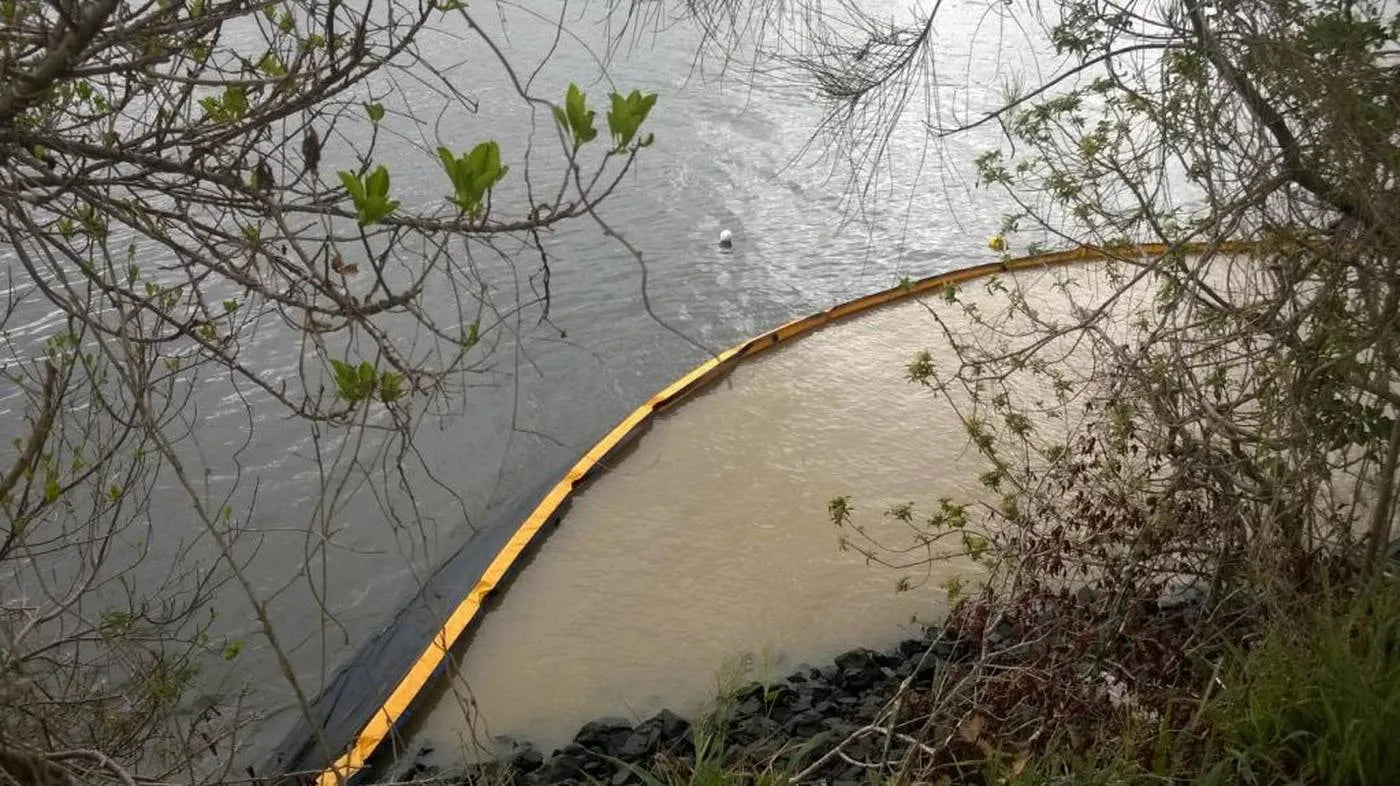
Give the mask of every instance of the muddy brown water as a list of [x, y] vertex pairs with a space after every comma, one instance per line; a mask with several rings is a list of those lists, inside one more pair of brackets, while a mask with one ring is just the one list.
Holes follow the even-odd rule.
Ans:
[[[604, 714], [643, 718], [666, 706], [683, 714], [699, 711], [727, 681], [783, 675], [800, 662], [820, 663], [851, 647], [890, 645], [945, 612], [949, 577], [975, 582], [982, 572], [966, 558], [903, 571], [870, 564], [859, 552], [839, 547], [842, 534], [826, 517], [829, 499], [850, 494], [856, 524], [890, 545], [908, 544], [907, 529], [881, 512], [908, 501], [927, 513], [941, 497], [976, 500], [985, 463], [971, 448], [950, 402], [906, 379], [907, 363], [925, 349], [942, 369], [954, 361], [931, 308], [956, 332], [972, 330], [960, 305], [927, 296], [857, 315], [744, 363], [727, 379], [659, 418], [630, 453], [578, 495], [560, 524], [479, 625], [465, 650], [459, 673], [420, 719], [408, 745], [473, 756], [499, 746], [499, 737], [531, 740], [546, 750], [565, 742], [582, 723]], [[1026, 272], [998, 279], [1030, 300], [1041, 319], [1069, 320], [1075, 306], [1096, 306], [1110, 289], [1097, 265]], [[991, 311], [1008, 296], [980, 280], [962, 286], [961, 300]], [[1140, 308], [1140, 293], [1118, 307]], [[895, 590], [905, 576], [914, 588]], [[1014, 320], [1001, 326], [1014, 334]]]

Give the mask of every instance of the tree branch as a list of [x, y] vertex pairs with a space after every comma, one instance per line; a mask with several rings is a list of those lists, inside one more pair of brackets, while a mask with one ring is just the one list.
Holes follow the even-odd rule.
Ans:
[[8, 128], [12, 126], [14, 118], [27, 109], [30, 103], [59, 78], [72, 69], [78, 56], [89, 44], [118, 5], [120, 0], [96, 0], [48, 53], [33, 72], [20, 75], [9, 84], [0, 96], [0, 127]]
[[1202, 8], [1202, 0], [1188, 0], [1186, 6], [1191, 25], [1203, 53], [1230, 86], [1240, 97], [1248, 109], [1270, 133], [1278, 147], [1283, 158], [1288, 179], [1310, 192], [1338, 211], [1371, 227], [1378, 227], [1380, 223], [1378, 216], [1366, 203], [1355, 199], [1305, 163], [1301, 144], [1283, 116], [1268, 98], [1242, 76], [1218, 46], [1207, 25]]

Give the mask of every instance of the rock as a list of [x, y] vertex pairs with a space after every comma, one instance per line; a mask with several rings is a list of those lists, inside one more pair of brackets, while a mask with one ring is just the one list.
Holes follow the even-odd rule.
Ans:
[[857, 726], [845, 719], [838, 717], [830, 717], [822, 719], [822, 725], [840, 739], [843, 739], [856, 730]]
[[872, 695], [865, 698], [861, 702], [855, 713], [854, 717], [860, 722], [867, 723], [873, 720], [884, 707], [886, 701], [879, 696]]
[[736, 705], [735, 710], [736, 717], [745, 717], [759, 715], [763, 712], [764, 705], [761, 697], [757, 696], [748, 696]]
[[659, 750], [663, 732], [658, 724], [647, 726], [643, 724], [637, 727], [617, 749], [616, 756], [624, 761], [635, 762], [651, 757]]
[[1011, 622], [1002, 619], [986, 636], [987, 645], [989, 649], [1001, 649], [1012, 643], [1014, 632], [1014, 627]]
[[604, 780], [610, 778], [616, 769], [610, 761], [594, 756], [588, 758], [583, 762], [582, 767], [585, 774], [589, 776], [591, 780]]
[[823, 723], [824, 717], [816, 711], [808, 710], [796, 714], [782, 725], [782, 730], [790, 736], [799, 739], [806, 739], [812, 737], [826, 729]]
[[897, 666], [905, 657], [897, 649], [886, 652], [876, 652], [872, 653], [871, 658], [877, 666], [891, 669]]
[[780, 724], [791, 718], [794, 713], [788, 702], [773, 705], [769, 710], [767, 716], [771, 719]]
[[622, 718], [605, 718], [586, 723], [574, 738], [574, 743], [588, 750], [616, 757], [619, 747], [633, 734], [633, 728], [630, 722]]
[[950, 657], [956, 648], [959, 639], [946, 635], [940, 637], [932, 643], [930, 650], [935, 658], [947, 660]]
[[837, 656], [834, 661], [838, 670], [845, 671], [864, 668], [874, 663], [874, 652], [864, 648], [858, 648]]
[[784, 684], [780, 684], [774, 686], [769, 689], [766, 696], [767, 702], [770, 706], [781, 705], [788, 705], [799, 695], [799, 691], [791, 686]]
[[748, 745], [775, 736], [781, 732], [781, 725], [772, 719], [762, 716], [753, 716], [745, 719], [735, 724], [730, 730], [728, 736], [731, 742], [741, 745]]
[[586, 774], [583, 768], [584, 760], [580, 757], [567, 754], [560, 754], [552, 757], [529, 776], [532, 782], [544, 784], [557, 784], [567, 781], [575, 781], [585, 779]]
[[955, 663], [965, 663], [980, 657], [980, 647], [967, 638], [959, 637], [947, 641], [945, 653], [941, 656], [943, 660]]
[[632, 732], [617, 749], [617, 758], [632, 762], [649, 758], [662, 750], [675, 752], [690, 743], [691, 724], [671, 711], [663, 709], [654, 716], [638, 724]]
[[661, 733], [661, 741], [666, 742], [672, 742], [682, 739], [689, 739], [691, 728], [691, 723], [667, 709], [663, 709], [654, 716], [646, 721], [642, 725], [655, 723], [659, 726]]
[[870, 763], [879, 755], [883, 741], [869, 736], [865, 736], [853, 741], [844, 748], [844, 752], [854, 760]]
[[799, 693], [786, 705], [794, 713], [800, 713], [811, 709], [813, 705], [813, 695], [810, 693]]
[[844, 653], [835, 659], [838, 671], [834, 682], [846, 691], [864, 691], [875, 685], [883, 676], [877, 654], [867, 649], [858, 649]]
[[843, 671], [839, 679], [839, 685], [845, 692], [862, 692], [874, 686], [879, 680], [881, 676], [879, 671], [861, 670]]
[[751, 764], [769, 761], [780, 752], [782, 745], [780, 739], [766, 737], [731, 750], [728, 758], [731, 764], [747, 763]]
[[612, 777], [609, 782], [613, 786], [626, 786], [629, 784], [638, 784], [643, 782], [641, 778], [633, 771], [629, 768], [620, 768]]
[[517, 772], [527, 774], [539, 769], [544, 764], [544, 758], [541, 752], [529, 745], [528, 745], [513, 753], [506, 761]]
[[898, 650], [905, 659], [916, 658], [928, 650], [929, 646], [929, 642], [917, 639], [909, 639], [901, 642], [898, 646]]
[[831, 786], [860, 786], [865, 782], [866, 770], [856, 765], [848, 765], [838, 776], [833, 782]]

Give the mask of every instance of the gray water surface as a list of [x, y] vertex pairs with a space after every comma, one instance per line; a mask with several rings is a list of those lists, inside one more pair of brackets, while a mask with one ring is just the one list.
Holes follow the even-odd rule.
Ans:
[[[372, 503], [347, 508], [319, 586], [292, 586], [278, 596], [276, 623], [293, 634], [295, 662], [313, 689], [368, 636], [384, 624], [430, 567], [494, 521], [492, 510], [518, 492], [551, 480], [634, 406], [711, 353], [777, 324], [899, 281], [987, 260], [986, 240], [1009, 207], [992, 192], [972, 189], [971, 158], [999, 142], [995, 128], [933, 146], [916, 122], [892, 135], [875, 168], [875, 191], [853, 199], [838, 145], [814, 133], [825, 111], [813, 89], [778, 80], [742, 80], [740, 65], [723, 74], [711, 62], [696, 65], [703, 42], [688, 23], [649, 19], [611, 53], [603, 80], [597, 64], [616, 28], [600, 6], [574, 4], [566, 9], [567, 32], [538, 73], [536, 93], [562, 96], [568, 81], [577, 81], [599, 104], [610, 86], [658, 93], [660, 98], [647, 123], [657, 140], [599, 214], [644, 255], [651, 314], [642, 304], [642, 268], [623, 246], [583, 220], [549, 237], [551, 298], [547, 323], [536, 306], [509, 322], [481, 381], [448, 416], [426, 422], [416, 447], [445, 490], [422, 482], [413, 491], [421, 520], [397, 527]], [[978, 36], [994, 42], [1005, 36], [995, 3], [949, 9], [933, 50], [948, 52], [947, 88], [933, 96], [952, 105], [979, 96], [990, 105], [1009, 70], [1022, 67], [1029, 48], [972, 47]], [[554, 134], [544, 113], [530, 114], [483, 52], [468, 46], [460, 73], [463, 87], [480, 101], [476, 114], [444, 120], [436, 130], [461, 150], [484, 138], [498, 138], [509, 163], [528, 138], [550, 140]], [[260, 508], [268, 513], [304, 505], [317, 490], [314, 468], [296, 458], [292, 436], [271, 423], [254, 422], [254, 455], [246, 459], [261, 479]], [[521, 71], [532, 70], [554, 40], [555, 3], [533, 0], [522, 5], [483, 6], [475, 15]], [[392, 165], [405, 201], [440, 199], [445, 187], [436, 162], [410, 149]], [[539, 259], [533, 249], [506, 247], [510, 265], [496, 264], [496, 301], [506, 305], [538, 283]], [[304, 560], [306, 538], [296, 535], [284, 559], [265, 546], [259, 565], [275, 587], [279, 559]], [[416, 94], [406, 85], [400, 98], [418, 110], [432, 106], [433, 93]], [[270, 666], [252, 659], [241, 677], [263, 680]], [[733, 231], [737, 242], [726, 252], [714, 242], [721, 228]], [[436, 42], [447, 61], [463, 44], [445, 36]], [[919, 97], [910, 111], [915, 119], [932, 106]], [[270, 705], [289, 707], [284, 691], [272, 691]], [[327, 626], [318, 593], [332, 610], [337, 624]], [[891, 17], [908, 16], [902, 3], [889, 2]], [[284, 723], [271, 722], [262, 736], [270, 740]]]
[[[668, 18], [670, 3], [643, 3], [651, 12], [618, 41], [619, 21], [602, 5], [538, 0], [470, 3], [469, 10], [523, 76], [536, 71], [532, 93], [561, 100], [569, 81], [577, 81], [601, 107], [611, 87], [659, 94], [647, 125], [657, 140], [599, 212], [644, 257], [650, 312], [642, 301], [643, 265], [596, 224], [578, 220], [547, 235], [551, 296], [547, 321], [539, 305], [512, 312], [542, 286], [539, 254], [524, 244], [501, 241], [496, 252], [466, 249], [491, 285], [489, 298], [506, 316], [488, 342], [473, 386], [420, 423], [414, 457], [381, 456], [341, 488], [333, 517], [317, 514], [323, 479], [315, 454], [332, 455], [342, 433], [312, 430], [270, 408], [249, 408], [225, 378], [201, 382], [188, 418], [196, 438], [183, 447], [211, 490], [233, 488], [246, 543], [247, 572], [310, 695], [400, 608], [429, 571], [485, 527], [506, 525], [494, 511], [523, 491], [547, 484], [631, 409], [706, 356], [774, 325], [897, 282], [988, 260], [986, 241], [1012, 207], [997, 192], [973, 189], [973, 157], [1001, 142], [995, 125], [934, 144], [920, 121], [930, 114], [959, 114], [992, 107], [1014, 73], [1035, 72], [1043, 43], [1020, 32], [1002, 2], [945, 3], [932, 38], [937, 80], [914, 91], [906, 119], [858, 171], [874, 177], [864, 195], [852, 192], [850, 150], [829, 136], [813, 136], [827, 109], [813, 87], [769, 76], [746, 79], [743, 59], [724, 70], [690, 22]], [[451, 108], [439, 115], [440, 95], [407, 78], [377, 86], [387, 105], [397, 102], [432, 122], [416, 129], [416, 145], [385, 143], [397, 197], [409, 206], [440, 200], [448, 188], [438, 163], [422, 147], [441, 142], [462, 151], [485, 139], [497, 139], [514, 176], [523, 175], [524, 149], [554, 139], [549, 113], [519, 100], [500, 66], [460, 20], [445, 14], [439, 30], [422, 38], [426, 60], [478, 103], [474, 114]], [[263, 750], [287, 729], [295, 707], [280, 668], [256, 631], [247, 598], [232, 589], [217, 603], [218, 632], [246, 643], [224, 686], [249, 688], [248, 707], [267, 716], [241, 744]], [[147, 544], [151, 566], [179, 559], [193, 524], [172, 479], [161, 478], [152, 517], [165, 536]], [[267, 375], [292, 374], [309, 350], [271, 323], [253, 348]], [[920, 3], [872, 0], [864, 5], [902, 23]], [[12, 332], [41, 335], [55, 325], [42, 317]], [[347, 156], [331, 140], [326, 151], [328, 170]], [[533, 175], [548, 182], [547, 156], [535, 154]], [[715, 242], [721, 228], [735, 233], [731, 251]], [[502, 184], [502, 204], [515, 185]], [[555, 40], [560, 17], [567, 33]]]

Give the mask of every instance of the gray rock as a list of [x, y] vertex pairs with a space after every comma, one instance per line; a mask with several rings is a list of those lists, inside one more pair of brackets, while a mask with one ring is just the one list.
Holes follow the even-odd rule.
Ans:
[[806, 739], [812, 737], [826, 729], [823, 716], [815, 711], [808, 710], [796, 714], [782, 725], [782, 730], [790, 736], [799, 739]]
[[917, 639], [909, 639], [901, 642], [898, 646], [898, 650], [904, 658], [915, 658], [922, 655], [929, 648], [929, 642]]
[[559, 784], [566, 781], [576, 781], [585, 779], [584, 760], [580, 757], [567, 754], [561, 754], [552, 757], [530, 775], [532, 782], [547, 784]]
[[645, 723], [639, 725], [617, 749], [616, 756], [624, 761], [635, 762], [654, 755], [659, 749], [662, 738], [662, 730], [659, 724], [649, 724]]
[[583, 771], [592, 779], [597, 780], [605, 780], [610, 778], [615, 770], [614, 764], [604, 759], [594, 756], [587, 759], [583, 762], [582, 767]]
[[794, 713], [800, 713], [813, 708], [813, 695], [810, 693], [802, 693], [795, 696], [786, 706]]
[[747, 718], [737, 723], [730, 729], [729, 736], [730, 740], [740, 745], [749, 745], [755, 742], [768, 739], [779, 734], [782, 729], [779, 723], [769, 718], [762, 716], [756, 716]]
[[620, 768], [614, 773], [609, 782], [612, 786], [628, 786], [628, 784], [639, 784], [643, 782], [641, 778], [633, 771], [629, 768]]
[[834, 661], [837, 668], [841, 671], [846, 671], [854, 669], [861, 669], [875, 664], [875, 652], [864, 648], [858, 648], [837, 656]]
[[736, 705], [735, 710], [736, 717], [747, 717], [761, 714], [763, 711], [763, 702], [761, 697], [751, 695]]
[[691, 731], [691, 726], [690, 722], [668, 710], [664, 709], [643, 723], [657, 723], [661, 731], [661, 738], [665, 743], [681, 739], [688, 739]]
[[544, 762], [543, 754], [532, 746], [527, 745], [514, 753], [506, 760], [518, 773], [530, 773], [540, 768]]
[[868, 690], [883, 678], [878, 654], [868, 649], [858, 649], [844, 653], [836, 658], [837, 674], [833, 681], [844, 690], [858, 692]]
[[623, 718], [604, 718], [586, 723], [574, 738], [574, 743], [588, 750], [615, 756], [619, 747], [632, 735], [633, 728], [630, 722]]

